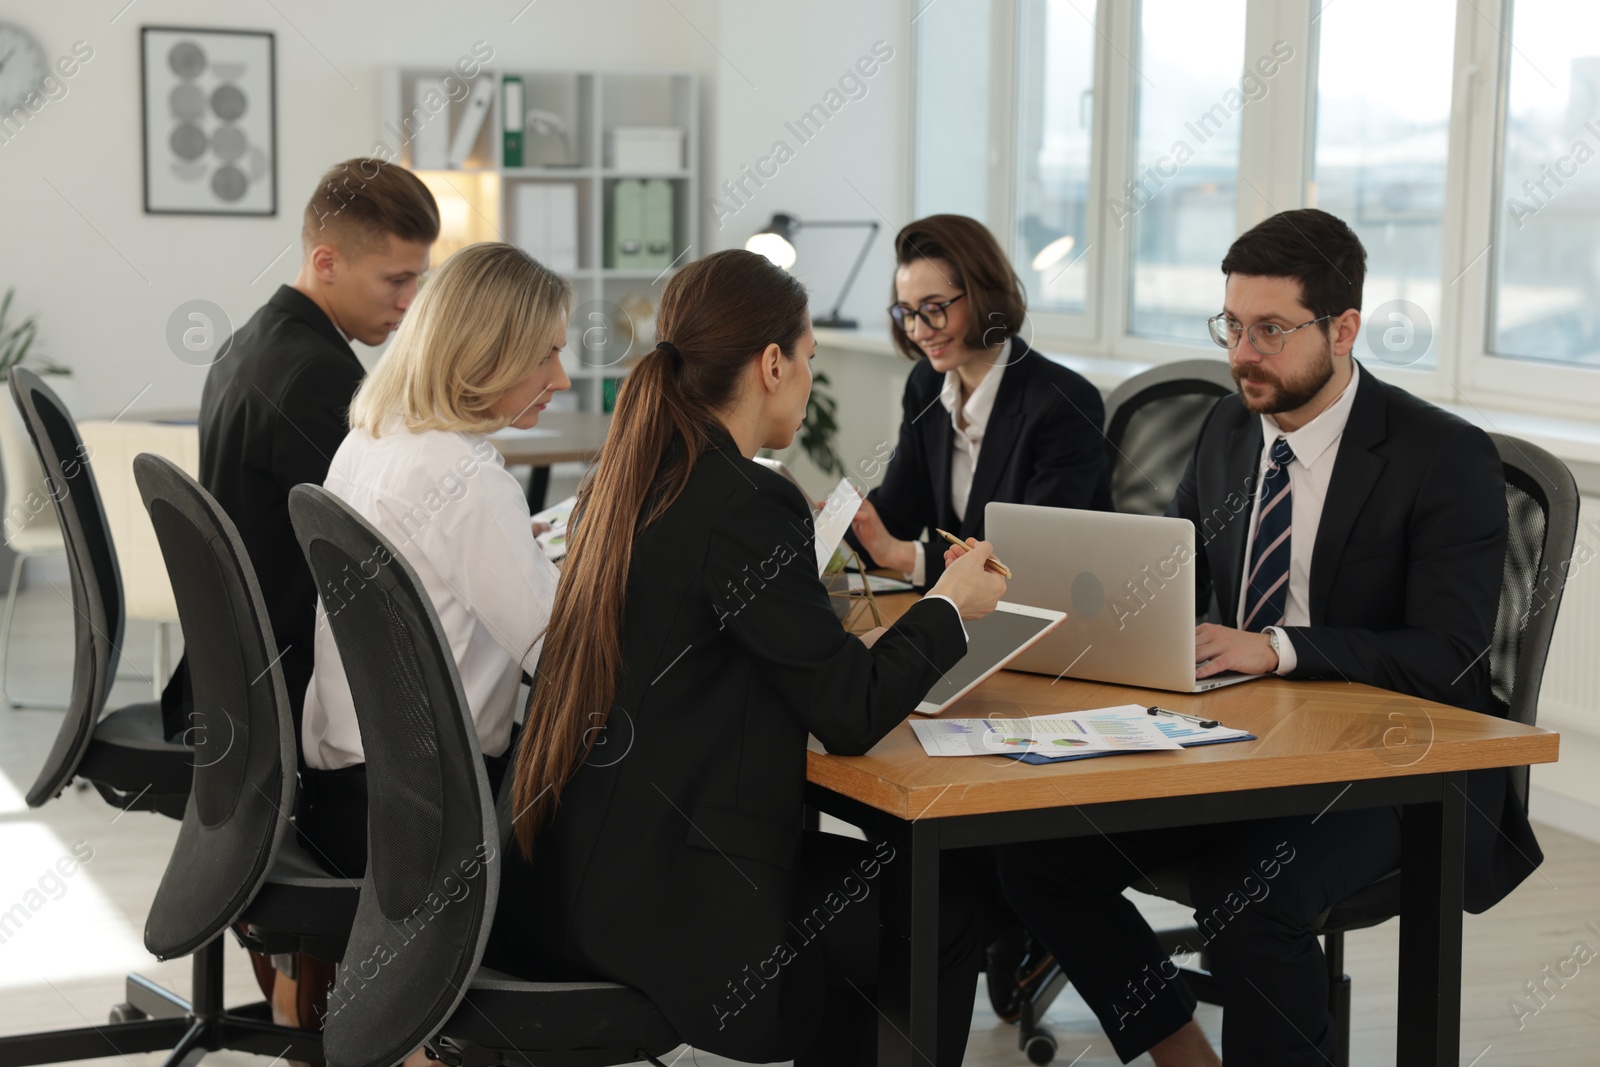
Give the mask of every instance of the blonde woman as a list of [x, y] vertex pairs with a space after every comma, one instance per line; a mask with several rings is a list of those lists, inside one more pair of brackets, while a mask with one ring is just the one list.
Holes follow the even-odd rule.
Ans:
[[[377, 365], [354, 397], [349, 414], [350, 431], [333, 457], [325, 485], [390, 539], [422, 579], [448, 639], [490, 771], [496, 780], [511, 739], [514, 703], [522, 673], [534, 671], [555, 594], [558, 573], [536, 545], [524, 493], [485, 434], [510, 426], [532, 428], [554, 393], [571, 386], [560, 361], [573, 294], [567, 282], [510, 244], [484, 243], [458, 250], [431, 277]], [[303, 748], [306, 765], [299, 826], [313, 853], [332, 873], [360, 878], [366, 859], [366, 763], [349, 687], [326, 616], [343, 608], [341, 596], [319, 599], [314, 668], [305, 703]], [[343, 597], [360, 596], [361, 575], [352, 575]]]

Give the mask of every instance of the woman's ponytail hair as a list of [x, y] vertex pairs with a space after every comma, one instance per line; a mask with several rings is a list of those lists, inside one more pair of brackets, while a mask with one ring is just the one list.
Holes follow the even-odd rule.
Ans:
[[774, 342], [791, 358], [807, 324], [807, 295], [803, 284], [763, 257], [743, 250], [728, 250], [688, 264], [669, 281], [657, 317], [657, 335], [663, 339], [634, 366], [619, 393], [610, 429], [595, 469], [580, 489], [566, 556], [518, 750], [513, 795], [517, 842], [530, 856], [535, 835], [553, 817], [566, 784], [585, 762], [616, 701], [622, 671], [622, 622], [634, 540], [678, 498], [702, 453], [727, 437], [720, 416], [734, 405], [748, 364]]

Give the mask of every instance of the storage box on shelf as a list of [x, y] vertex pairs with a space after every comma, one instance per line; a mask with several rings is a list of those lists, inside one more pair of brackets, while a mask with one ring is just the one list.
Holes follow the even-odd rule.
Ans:
[[414, 169], [439, 200], [443, 233], [432, 258], [436, 264], [468, 242], [503, 239], [517, 244], [570, 280], [575, 297], [564, 361], [574, 388], [552, 406], [594, 412], [609, 411], [630, 362], [654, 344], [654, 309], [667, 278], [690, 259], [699, 224], [699, 120], [696, 75], [686, 72], [628, 73], [481, 68], [469, 79], [461, 68], [394, 67], [384, 73], [384, 112], [374, 153]]

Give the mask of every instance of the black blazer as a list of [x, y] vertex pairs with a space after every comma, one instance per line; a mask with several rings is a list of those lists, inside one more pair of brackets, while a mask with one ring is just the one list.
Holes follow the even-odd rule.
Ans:
[[[1487, 656], [1498, 612], [1507, 523], [1502, 463], [1484, 432], [1363, 370], [1338, 452], [1314, 545], [1309, 578], [1310, 626], [1286, 627], [1298, 660], [1291, 677], [1345, 679], [1489, 714], [1504, 715], [1507, 710], [1491, 693]], [[1219, 400], [1201, 431], [1195, 453], [1167, 513], [1195, 523], [1200, 579], [1211, 578], [1222, 625], [1235, 626], [1263, 435], [1259, 416], [1248, 412], [1237, 395]], [[1469, 774], [1466, 900], [1468, 910], [1479, 913], [1503, 897], [1543, 860], [1505, 770]], [[1407, 743], [1422, 745], [1427, 727], [1417, 723]]]
[[[199, 422], [199, 479], [236, 525], [257, 574], [278, 649], [298, 737], [303, 704], [312, 669], [316, 589], [294, 534], [287, 507], [288, 492], [299, 483], [323, 484], [335, 452], [348, 432], [347, 411], [365, 371], [351, 348], [326, 314], [307, 296], [289, 286], [282, 286], [232, 337], [225, 355], [210, 367], [203, 390]], [[182, 663], [162, 702], [170, 735], [175, 717], [186, 726], [186, 670]]]
[[[631, 560], [622, 641], [625, 666], [611, 717], [588, 762], [567, 786], [554, 822], [539, 836], [531, 864], [513, 848], [507, 858], [487, 963], [530, 979], [610, 979], [644, 991], [691, 1045], [755, 1063], [790, 1058], [820, 1019], [823, 987], [819, 953], [791, 926], [800, 849], [808, 731], [834, 753], [862, 754], [901, 721], [938, 678], [966, 653], [957, 612], [941, 600], [917, 604], [870, 650], [843, 630], [817, 577], [810, 508], [798, 490], [782, 477], [746, 459], [730, 444], [701, 456], [683, 492], [660, 519], [637, 536]], [[784, 944], [797, 951], [788, 963], [774, 957]]]
[[912, 368], [903, 393], [903, 413], [897, 446], [881, 484], [867, 494], [890, 534], [903, 541], [930, 536], [925, 544], [926, 582], [929, 587], [943, 574], [945, 543], [931, 532], [938, 527], [963, 537], [984, 537], [984, 508], [993, 501], [1112, 511], [1108, 458], [1104, 435], [1104, 405], [1098, 390], [1080, 375], [1041, 356], [1018, 337], [1014, 337], [979, 455], [963, 520], [956, 517], [949, 492], [954, 430], [948, 413], [938, 401], [945, 378], [924, 358]]

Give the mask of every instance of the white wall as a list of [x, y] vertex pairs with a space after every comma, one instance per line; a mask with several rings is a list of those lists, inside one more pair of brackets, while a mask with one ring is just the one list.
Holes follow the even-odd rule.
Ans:
[[[276, 0], [272, 3], [219, 4], [193, 0], [156, 0], [40, 3], [0, 0], [0, 21], [16, 23], [37, 37], [52, 61], [82, 40], [94, 55], [66, 85], [67, 95], [46, 104], [0, 151], [0, 289], [17, 286], [15, 312], [39, 314], [42, 353], [75, 369], [84, 416], [110, 415], [133, 402], [135, 411], [195, 407], [205, 372], [174, 357], [165, 340], [168, 316], [191, 298], [214, 301], [239, 325], [297, 270], [299, 215], [317, 177], [332, 162], [371, 151], [379, 127], [379, 68], [399, 64], [452, 63], [481, 39], [496, 51], [492, 64], [559, 69], [685, 68], [701, 73], [706, 115], [728, 77], [717, 46], [722, 0], [568, 0], [481, 0], [444, 4], [364, 0]], [[279, 214], [273, 218], [198, 218], [146, 216], [142, 206], [139, 44], [141, 25], [246, 28], [276, 33]], [[741, 21], [781, 22], [777, 0], [737, 0]], [[708, 165], [718, 131], [706, 121], [702, 165]]]
[[[905, 0], [813, 0], [804, 5], [728, 0], [722, 4], [718, 48], [727, 58], [719, 64], [714, 124], [718, 140], [702, 183], [707, 201], [701, 209], [710, 250], [739, 247], [779, 210], [803, 219], [876, 220], [881, 228], [843, 311], [866, 327], [883, 329], [893, 271], [892, 236], [907, 220], [910, 58], [909, 9]], [[804, 230], [795, 241], [799, 257], [793, 271], [811, 289], [813, 315], [825, 314], [833, 305], [865, 236], [865, 230]], [[738, 199], [727, 194], [721, 183], [740, 180], [747, 165], [755, 173], [781, 140], [794, 154], [786, 163], [769, 162], [760, 188], [749, 179]], [[789, 127], [816, 104], [838, 107], [821, 129], [803, 141]], [[841, 88], [840, 81], [864, 57], [872, 58], [875, 45], [893, 58], [871, 62], [872, 76]]]

